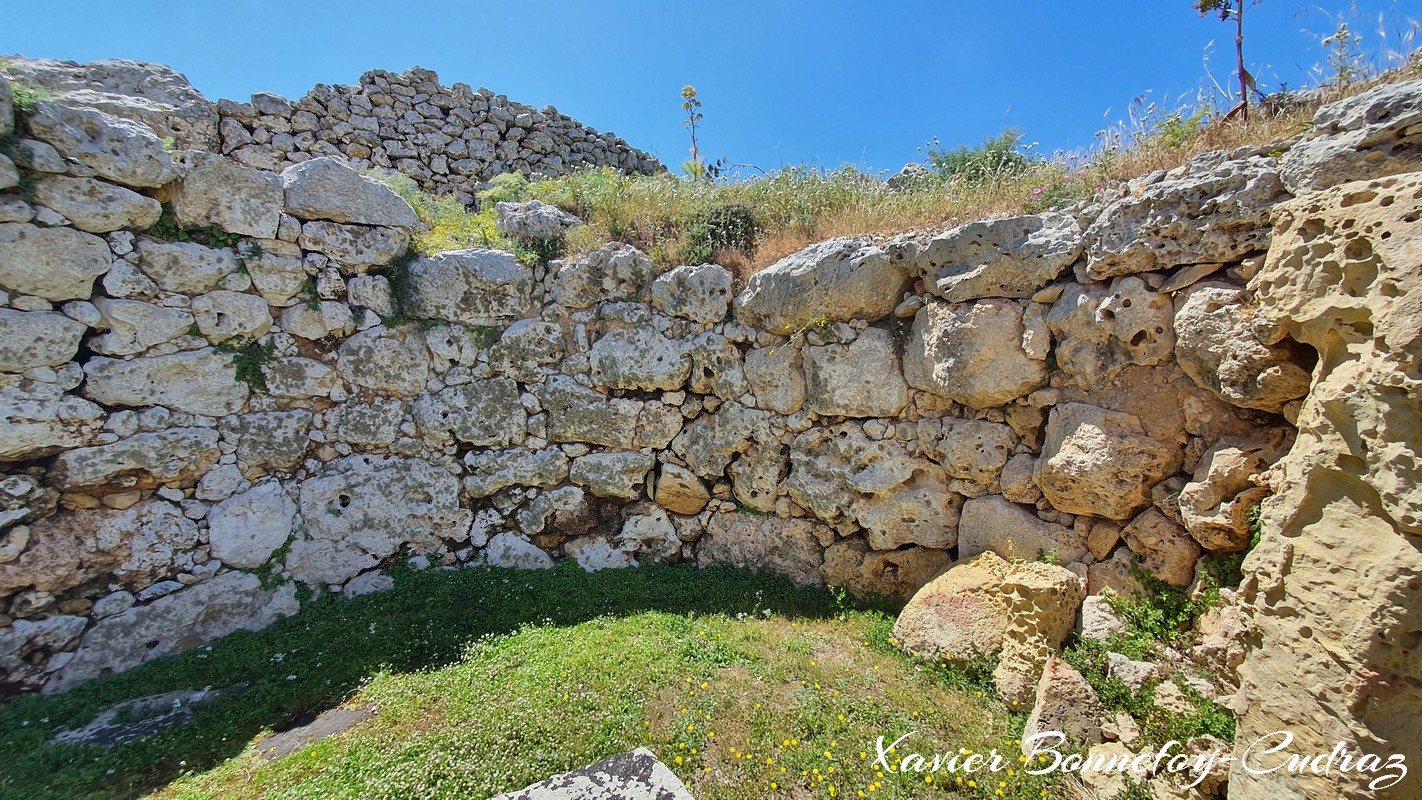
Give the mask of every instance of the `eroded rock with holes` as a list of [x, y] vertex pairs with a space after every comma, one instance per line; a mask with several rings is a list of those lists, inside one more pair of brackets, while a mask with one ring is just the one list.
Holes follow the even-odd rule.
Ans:
[[1007, 561], [990, 552], [958, 562], [917, 592], [904, 608], [893, 629], [900, 646], [912, 653], [959, 664], [978, 656], [998, 655], [994, 676], [1000, 695], [1010, 700], [1032, 702], [1042, 670], [1073, 627], [1077, 610], [1086, 594], [1079, 578], [1064, 568], [1039, 562]]
[[1113, 378], [1128, 365], [1156, 366], [1169, 360], [1176, 342], [1175, 330], [1172, 325], [1173, 307], [1169, 296], [1151, 291], [1139, 277], [1129, 276], [1113, 280], [1109, 285], [1068, 283], [1044, 320], [1056, 342], [1055, 356], [1058, 365], [1067, 376], [1080, 386], [1094, 387]]
[[1275, 158], [1258, 155], [1235, 158], [1223, 150], [1202, 155], [1154, 180], [1143, 180], [1138, 190], [1112, 203], [1086, 231], [1087, 274], [1094, 280], [1190, 264], [1235, 261], [1251, 253], [1268, 249], [1270, 233], [1269, 212], [1274, 205], [1288, 198]]
[[1212, 282], [1198, 284], [1187, 291], [1175, 316], [1176, 358], [1183, 370], [1198, 384], [1212, 391], [1228, 404], [1276, 413], [1282, 412], [1286, 404], [1303, 396], [1308, 390], [1312, 360], [1300, 347], [1284, 342], [1264, 346], [1255, 334], [1253, 300], [1247, 292], [1237, 287]]
[[1382, 177], [1416, 170], [1422, 146], [1422, 81], [1414, 81], [1384, 84], [1355, 96], [1324, 105], [1315, 113], [1310, 136], [1292, 146], [1280, 161], [1283, 182], [1296, 195], [1362, 179]]
[[176, 177], [177, 173], [170, 156], [164, 149], [162, 139], [145, 125], [117, 117], [99, 110], [70, 104], [60, 100], [39, 100], [27, 123], [34, 137], [51, 145], [63, 156], [92, 169], [100, 176], [125, 186], [138, 187], [160, 187]]
[[[1263, 503], [1260, 543], [1247, 556], [1240, 603], [1250, 629], [1235, 702], [1239, 718], [1236, 758], [1248, 742], [1282, 728], [1295, 730], [1298, 752], [1328, 752], [1337, 742], [1385, 760], [1396, 753], [1410, 762], [1422, 758], [1422, 663], [1415, 632], [1422, 617], [1422, 559], [1416, 540], [1422, 533], [1421, 415], [1417, 403], [1418, 362], [1422, 359], [1422, 276], [1415, 256], [1422, 244], [1422, 175], [1412, 174], [1339, 185], [1280, 206], [1268, 261], [1250, 285], [1256, 292], [1265, 345], [1288, 336], [1319, 351], [1311, 389], [1298, 413], [1298, 439], [1283, 461], [1278, 494]], [[1369, 777], [1296, 775], [1283, 782], [1240, 770], [1230, 775], [1230, 797], [1251, 800], [1280, 797], [1281, 787], [1302, 797], [1384, 797], [1367, 787]], [[1309, 676], [1309, 691], [1300, 691], [1300, 675]]]

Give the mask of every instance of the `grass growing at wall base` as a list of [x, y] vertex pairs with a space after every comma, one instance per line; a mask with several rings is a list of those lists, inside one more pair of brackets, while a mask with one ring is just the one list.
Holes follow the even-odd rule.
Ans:
[[[24, 696], [0, 705], [0, 798], [258, 797], [475, 798], [507, 791], [632, 747], [648, 746], [688, 783], [697, 799], [760, 797], [940, 797], [946, 780], [956, 797], [1038, 798], [1052, 784], [1016, 771], [958, 786], [950, 775], [875, 775], [873, 737], [920, 731], [911, 741], [925, 752], [959, 748], [1012, 750], [1025, 718], [996, 702], [977, 676], [903, 656], [889, 640], [893, 616], [850, 608], [823, 591], [796, 589], [783, 578], [724, 568], [652, 567], [587, 574], [570, 561], [548, 573], [473, 569], [396, 574], [397, 590], [348, 601], [325, 599], [259, 633], [237, 633], [220, 643], [85, 685], [59, 697]], [[230, 695], [197, 707], [185, 726], [112, 748], [45, 745], [57, 730], [85, 724], [101, 709], [126, 699], [206, 686], [229, 689]], [[380, 707], [374, 720], [270, 763], [258, 753], [257, 737], [345, 702]]]

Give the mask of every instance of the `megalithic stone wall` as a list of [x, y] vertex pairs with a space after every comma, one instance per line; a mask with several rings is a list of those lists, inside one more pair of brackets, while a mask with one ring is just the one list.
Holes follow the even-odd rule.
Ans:
[[[1092, 593], [1135, 590], [1134, 564], [1173, 586], [1190, 586], [1201, 554], [1238, 552], [1250, 546], [1250, 508], [1265, 501], [1264, 536], [1204, 645], [1189, 655], [1221, 668], [1247, 734], [1285, 723], [1381, 750], [1409, 750], [1417, 741], [1416, 471], [1419, 160], [1413, 148], [1422, 82], [1384, 87], [1321, 110], [1315, 135], [1289, 146], [1211, 153], [1062, 211], [971, 223], [933, 237], [823, 241], [760, 272], [737, 294], [728, 271], [711, 264], [662, 269], [625, 244], [536, 265], [487, 249], [402, 258], [416, 219], [401, 199], [338, 159], [298, 147], [267, 163], [244, 158], [220, 127], [277, 132], [261, 121], [317, 112], [260, 96], [238, 118], [197, 100], [162, 67], [124, 64], [19, 68], [55, 93], [18, 124], [0, 81], [0, 133], [19, 124], [0, 174], [0, 680], [8, 691], [59, 690], [294, 613], [303, 595], [388, 589], [390, 565], [545, 567], [566, 558], [592, 570], [678, 562], [772, 568], [800, 582], [906, 598], [952, 563], [982, 553], [1061, 562]], [[236, 243], [163, 240], [158, 199], [171, 203], [179, 223], [228, 231]], [[1234, 776], [1242, 796], [1276, 796], [1291, 783]], [[1335, 783], [1296, 796], [1343, 796]]]

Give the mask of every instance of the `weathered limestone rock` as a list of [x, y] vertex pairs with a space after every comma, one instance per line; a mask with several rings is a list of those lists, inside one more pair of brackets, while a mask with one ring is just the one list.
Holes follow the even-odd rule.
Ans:
[[191, 305], [193, 318], [203, 336], [211, 342], [218, 343], [232, 339], [244, 342], [254, 341], [271, 329], [272, 317], [265, 300], [255, 295], [223, 290], [218, 290], [193, 298]]
[[660, 564], [671, 563], [677, 560], [681, 552], [682, 545], [675, 526], [664, 509], [656, 505], [639, 505], [632, 508], [643, 513], [632, 513], [627, 516], [621, 529], [613, 540], [619, 548], [630, 555], [639, 555], [652, 563]]
[[[530, 536], [545, 534], [552, 537], [576, 536], [589, 531], [595, 522], [587, 494], [583, 489], [576, 486], [562, 486], [540, 494], [514, 516], [518, 530]], [[595, 548], [600, 556], [608, 555], [606, 550]], [[620, 552], [617, 557], [626, 555]]]
[[868, 439], [857, 425], [846, 424], [830, 428], [814, 428], [796, 437], [790, 453], [791, 471], [786, 483], [790, 498], [845, 536], [863, 526], [873, 549], [889, 550], [911, 543], [937, 549], [948, 549], [956, 544], [960, 497], [949, 490], [946, 473], [935, 463], [908, 455], [900, 442]]
[[1032, 701], [1040, 675], [1051, 656], [1072, 629], [1085, 592], [1078, 577], [1062, 567], [1036, 562], [1008, 562], [990, 552], [956, 563], [913, 596], [894, 625], [894, 635], [905, 650], [939, 660], [962, 662], [978, 655], [1000, 654], [994, 675], [999, 693], [1008, 700]]
[[865, 542], [857, 538], [849, 538], [834, 543], [825, 550], [821, 573], [825, 586], [842, 587], [859, 597], [877, 596], [906, 600], [949, 566], [952, 560], [948, 551], [923, 547], [911, 547], [887, 552], [871, 550]]
[[34, 368], [59, 366], [72, 360], [77, 352], [81, 338], [87, 329], [84, 325], [58, 313], [46, 311], [21, 311], [0, 307], [0, 372], [21, 373]]
[[187, 152], [179, 160], [180, 179], [175, 185], [172, 198], [174, 218], [182, 227], [200, 227], [213, 226], [230, 233], [265, 239], [275, 239], [283, 203], [283, 194], [280, 179], [272, 173], [243, 166], [213, 153]]
[[304, 531], [294, 539], [285, 565], [295, 581], [337, 584], [371, 568], [406, 544], [415, 551], [434, 547], [438, 539], [461, 539], [467, 534], [473, 515], [459, 505], [459, 478], [425, 460], [352, 455], [327, 464], [321, 473], [307, 478], [300, 486], [299, 505]]
[[903, 374], [909, 386], [936, 394], [975, 408], [985, 408], [1004, 405], [1043, 386], [1048, 378], [1045, 360], [1032, 358], [1023, 349], [1023, 311], [1016, 302], [1005, 300], [985, 300], [963, 304], [927, 303], [915, 316], [912, 331], [903, 356]]
[[89, 347], [97, 353], [120, 356], [137, 354], [184, 334], [193, 326], [194, 320], [192, 313], [184, 309], [169, 308], [142, 301], [96, 297], [91, 301], [102, 317], [96, 327], [108, 331], [90, 340]]
[[806, 384], [801, 365], [801, 349], [790, 343], [781, 347], [759, 348], [748, 351], [744, 356], [743, 373], [757, 401], [757, 407], [780, 414], [794, 414], [803, 407], [806, 396]]
[[1068, 283], [1046, 317], [1046, 324], [1057, 342], [1055, 354], [1058, 365], [1069, 378], [1080, 386], [1094, 388], [1112, 379], [1128, 365], [1161, 365], [1169, 360], [1176, 342], [1175, 330], [1172, 325], [1173, 307], [1168, 295], [1152, 292], [1138, 276], [1129, 276], [1113, 280], [1109, 285]]
[[1082, 232], [1075, 218], [1066, 214], [1050, 212], [1042, 214], [975, 222], [955, 228], [933, 239], [918, 257], [916, 267], [930, 293], [949, 302], [960, 302], [983, 298], [1026, 298], [1051, 282], [1076, 260], [1082, 251]]
[[325, 221], [310, 221], [303, 224], [298, 242], [303, 249], [318, 251], [328, 256], [346, 270], [356, 273], [367, 267], [388, 264], [406, 252], [410, 241], [408, 230], [403, 228], [373, 227], [343, 224]]
[[16, 294], [34, 295], [54, 302], [91, 297], [94, 278], [109, 271], [112, 259], [108, 244], [102, 238], [69, 228], [42, 228], [34, 225], [17, 223], [0, 223], [0, 286]]
[[1036, 560], [1048, 554], [1063, 564], [1081, 561], [1088, 552], [1085, 537], [1072, 528], [1041, 520], [1034, 514], [1006, 500], [1000, 495], [985, 495], [967, 500], [963, 505], [958, 526], [959, 559], [966, 559], [989, 550], [1006, 559]]
[[341, 373], [354, 384], [390, 394], [408, 396], [419, 394], [425, 387], [430, 371], [429, 354], [422, 342], [406, 330], [392, 331], [382, 328], [373, 328], [350, 337], [338, 350], [338, 363]]
[[891, 314], [909, 283], [908, 267], [890, 259], [887, 253], [863, 239], [842, 237], [813, 245], [783, 259], [750, 277], [746, 288], [734, 300], [735, 315], [742, 324], [785, 335], [803, 330], [817, 321], [878, 320]]
[[264, 252], [260, 255], [246, 255], [243, 259], [254, 288], [270, 305], [283, 308], [294, 305], [301, 294], [307, 290], [307, 275], [300, 257], [300, 248], [293, 245], [288, 248]]
[[788, 519], [735, 512], [718, 512], [712, 516], [705, 533], [697, 544], [697, 563], [699, 567], [723, 565], [772, 571], [784, 575], [799, 586], [815, 586], [820, 584], [821, 551], [825, 545], [833, 540], [833, 533], [816, 521], [805, 519]]
[[908, 388], [900, 372], [899, 360], [893, 336], [888, 330], [872, 328], [862, 331], [852, 344], [846, 345], [809, 346], [804, 349], [807, 410], [826, 416], [871, 417], [892, 417], [897, 415], [908, 402]]
[[220, 453], [217, 448], [218, 433], [214, 430], [199, 428], [177, 428], [164, 431], [140, 433], [115, 443], [71, 450], [63, 453], [56, 459], [50, 473], [50, 480], [60, 489], [100, 488], [126, 478], [127, 488], [148, 488], [165, 483], [193, 484], [201, 475], [217, 463]]
[[381, 447], [390, 445], [397, 439], [405, 408], [400, 398], [371, 397], [370, 402], [348, 401], [326, 412], [326, 430], [328, 435], [339, 441], [365, 447]]
[[733, 498], [742, 506], [764, 513], [774, 513], [779, 491], [779, 487], [787, 468], [787, 458], [782, 447], [754, 444], [728, 467], [728, 475], [731, 481]]
[[702, 481], [691, 471], [683, 467], [670, 463], [662, 465], [655, 487], [654, 502], [675, 514], [691, 515], [700, 513], [709, 501], [710, 495]]
[[1182, 526], [1167, 517], [1155, 508], [1149, 508], [1140, 514], [1122, 529], [1121, 536], [1133, 552], [1141, 557], [1143, 568], [1160, 580], [1177, 587], [1187, 587], [1194, 578], [1196, 562], [1201, 554], [1200, 546], [1188, 534]]
[[237, 459], [246, 467], [285, 472], [293, 470], [304, 458], [309, 441], [308, 434], [314, 417], [310, 411], [298, 409], [289, 411], [274, 411], [232, 416], [222, 419], [219, 426], [226, 440], [235, 443]]
[[589, 766], [558, 775], [519, 791], [500, 795], [492, 800], [583, 800], [587, 798], [605, 798], [612, 800], [692, 800], [692, 796], [672, 771], [659, 761], [653, 753], [644, 747], [632, 751], [603, 759]]
[[[1052, 731], [1063, 734], [1069, 743], [1076, 746], [1097, 744], [1103, 741], [1101, 725], [1107, 714], [1095, 692], [1079, 672], [1062, 659], [1052, 655], [1045, 666], [1035, 691], [1036, 701], [1021, 735], [1024, 740], [1037, 734]], [[1024, 744], [1022, 753], [1028, 756], [1033, 748]]]
[[572, 483], [585, 487], [595, 496], [626, 500], [634, 499], [642, 493], [647, 473], [655, 464], [652, 456], [636, 452], [602, 452], [588, 454], [573, 461], [569, 476]]
[[681, 430], [683, 419], [678, 410], [655, 400], [641, 401], [628, 398], [609, 398], [596, 391], [580, 385], [565, 376], [552, 376], [545, 383], [540, 401], [547, 414], [547, 438], [560, 442], [579, 442], [616, 448], [665, 447]]
[[284, 194], [286, 213], [302, 220], [328, 220], [333, 222], [388, 227], [414, 227], [419, 223], [412, 208], [390, 188], [371, 178], [362, 175], [334, 157], [319, 157], [288, 167], [281, 174], [281, 184]]
[[87, 378], [83, 387], [85, 397], [101, 404], [134, 407], [160, 405], [175, 410], [212, 416], [231, 414], [242, 408], [249, 395], [249, 388], [236, 380], [230, 357], [206, 348], [198, 351], [120, 361], [107, 358], [92, 358], [84, 367]]
[[916, 429], [921, 452], [941, 464], [948, 475], [987, 486], [995, 484], [1013, 449], [1016, 438], [1008, 425], [980, 420], [955, 419], [950, 417], [939, 420], [929, 419], [921, 420]]
[[596, 341], [588, 354], [592, 379], [596, 385], [618, 389], [663, 390], [676, 390], [684, 385], [691, 372], [691, 358], [687, 341], [668, 339], [649, 327], [637, 327], [611, 332]]
[[296, 513], [296, 505], [283, 486], [273, 478], [256, 483], [253, 488], [222, 501], [210, 510], [208, 515], [209, 531], [208, 538], [212, 556], [229, 566], [246, 569], [261, 567], [290, 538]]
[[652, 280], [655, 265], [648, 257], [630, 245], [611, 243], [584, 257], [550, 262], [549, 270], [555, 277], [552, 284], [551, 297], [555, 303], [573, 309], [586, 308], [602, 300], [632, 300], [645, 297]]
[[651, 287], [651, 301], [653, 306], [663, 313], [702, 323], [717, 323], [726, 318], [731, 300], [731, 275], [726, 269], [713, 263], [697, 266], [679, 266], [656, 278]]
[[568, 477], [570, 461], [560, 448], [553, 447], [535, 451], [529, 451], [520, 449], [472, 452], [463, 459], [469, 473], [463, 479], [464, 490], [473, 498], [487, 497], [511, 486], [535, 486], [546, 487], [555, 485]]
[[30, 86], [42, 88], [62, 96], [64, 103], [91, 107], [111, 115], [143, 124], [161, 138], [172, 137], [179, 149], [215, 149], [217, 142], [217, 113], [213, 105], [182, 75], [169, 66], [121, 59], [107, 59], [81, 64], [70, 61], [9, 57], [7, 71]]
[[279, 319], [279, 325], [281, 329], [295, 336], [312, 341], [318, 341], [330, 337], [350, 335], [355, 329], [355, 321], [350, 309], [345, 303], [324, 300], [314, 304], [306, 303], [290, 306], [283, 311]]
[[28, 387], [7, 387], [0, 390], [0, 462], [20, 461], [47, 456], [64, 450], [83, 447], [93, 443], [104, 415], [100, 407], [84, 399], [62, 392], [59, 387], [51, 384], [35, 384]]
[[161, 207], [158, 201], [121, 187], [92, 178], [81, 178], [62, 176], [48, 176], [35, 185], [33, 201], [57, 212], [71, 222], [75, 228], [92, 233], [103, 233], [123, 229], [147, 229], [160, 219]]
[[447, 388], [433, 395], [424, 394], [414, 403], [413, 416], [425, 436], [445, 439], [450, 436], [461, 442], [486, 447], [505, 447], [521, 442], [526, 433], [527, 413], [520, 401], [518, 384], [507, 378], [496, 377], [476, 380], [466, 384]]
[[540, 242], [559, 241], [575, 228], [583, 224], [579, 218], [557, 207], [538, 200], [532, 200], [527, 202], [498, 202], [495, 206], [497, 231], [507, 236], [526, 241]]
[[321, 362], [301, 357], [288, 357], [274, 360], [263, 365], [261, 369], [271, 395], [275, 397], [292, 398], [325, 397], [342, 384], [335, 370]]
[[692, 340], [687, 351], [691, 360], [690, 378], [688, 385], [691, 391], [698, 394], [712, 395], [727, 400], [739, 400], [751, 390], [745, 378], [740, 350], [722, 335], [708, 331]]
[[1269, 209], [1287, 197], [1275, 159], [1258, 155], [1232, 161], [1228, 152], [1218, 151], [1202, 155], [1110, 205], [1086, 231], [1087, 272], [1093, 280], [1190, 264], [1236, 261], [1254, 251], [1263, 251], [1269, 245]]
[[[1240, 715], [1235, 757], [1248, 742], [1279, 729], [1294, 731], [1297, 752], [1327, 752], [1341, 740], [1349, 751], [1375, 754], [1381, 762], [1398, 753], [1410, 764], [1422, 758], [1422, 671], [1415, 631], [1422, 616], [1422, 558], [1416, 540], [1422, 534], [1421, 413], [1418, 407], [1418, 364], [1422, 354], [1422, 278], [1416, 254], [1422, 243], [1422, 175], [1412, 174], [1345, 184], [1286, 203], [1278, 211], [1274, 241], [1264, 268], [1253, 280], [1262, 322], [1273, 328], [1266, 344], [1287, 335], [1320, 351], [1312, 387], [1298, 414], [1298, 440], [1283, 461], [1278, 493], [1263, 503], [1261, 542], [1246, 557], [1241, 597], [1250, 630], [1235, 703]], [[1230, 798], [1381, 798], [1389, 793], [1367, 789], [1370, 774], [1267, 776], [1236, 770], [1230, 776]]]
[[182, 652], [213, 641], [237, 630], [259, 630], [299, 610], [294, 587], [288, 584], [271, 590], [262, 589], [258, 576], [241, 572], [228, 572], [99, 622], [84, 635], [73, 658], [50, 679], [44, 688], [47, 693], [64, 691], [83, 681], [128, 669], [153, 659]]
[[562, 329], [558, 324], [535, 319], [525, 319], [514, 323], [504, 330], [500, 338], [489, 350], [489, 365], [491, 369], [524, 383], [537, 383], [544, 374], [543, 367], [561, 361], [566, 351]]
[[1151, 504], [1151, 487], [1180, 470], [1183, 457], [1178, 447], [1147, 437], [1139, 419], [1132, 415], [1080, 403], [1066, 403], [1053, 408], [1049, 418], [1044, 446], [1034, 472], [1035, 482], [1052, 505], [1060, 511], [1123, 520]]
[[1278, 431], [1267, 439], [1242, 440], [1230, 438], [1222, 440], [1202, 457], [1191, 482], [1185, 484], [1177, 498], [1181, 519], [1192, 537], [1205, 549], [1214, 552], [1237, 552], [1248, 548], [1252, 540], [1250, 511], [1272, 493], [1264, 474], [1286, 451], [1293, 439], [1284, 431]]
[[[81, 635], [89, 621], [83, 616], [59, 615], [37, 620], [19, 619], [0, 631], [0, 680], [27, 688], [40, 688], [49, 662], [41, 660], [37, 666], [33, 657], [48, 652], [59, 652], [69, 648]], [[0, 78], [0, 85], [6, 83]]]
[[1245, 291], [1223, 284], [1203, 283], [1189, 289], [1175, 316], [1176, 347], [1175, 356], [1181, 367], [1197, 384], [1212, 391], [1226, 402], [1238, 406], [1279, 413], [1287, 403], [1303, 396], [1308, 390], [1311, 365], [1298, 350], [1282, 344], [1267, 346], [1260, 342], [1254, 330], [1255, 313], [1251, 296]]
[[671, 443], [671, 449], [684, 460], [692, 472], [708, 480], [714, 480], [723, 475], [735, 456], [744, 453], [755, 443], [774, 445], [776, 441], [770, 430], [768, 414], [758, 409], [749, 409], [737, 403], [725, 403], [713, 414], [702, 417], [683, 430]]
[[139, 240], [136, 248], [141, 258], [140, 269], [166, 291], [196, 294], [216, 289], [223, 278], [241, 269], [241, 262], [232, 250], [212, 248], [193, 242], [162, 242], [144, 238]]
[[119, 118], [95, 109], [70, 105], [62, 100], [41, 100], [29, 120], [29, 128], [34, 137], [51, 145], [63, 156], [92, 169], [101, 177], [132, 187], [160, 187], [176, 177], [177, 172], [159, 136], [142, 124]]
[[411, 262], [407, 269], [407, 295], [401, 299], [403, 309], [412, 316], [427, 319], [438, 319], [469, 325], [500, 325], [527, 315], [533, 304], [533, 271], [518, 261], [512, 254], [493, 250], [471, 249], [445, 252]]
[[1315, 113], [1311, 137], [1293, 145], [1281, 159], [1280, 170], [1284, 184], [1295, 194], [1329, 188], [1342, 183], [1409, 172], [1417, 169], [1417, 152], [1422, 146], [1422, 136], [1416, 127], [1422, 122], [1422, 81], [1384, 84], [1355, 96], [1325, 105]]
[[487, 563], [491, 566], [515, 569], [548, 569], [554, 566], [552, 558], [545, 552], [529, 542], [526, 538], [510, 532], [502, 532], [492, 537], [483, 552]]
[[29, 545], [16, 559], [0, 565], [0, 593], [9, 594], [28, 588], [56, 595], [105, 576], [146, 586], [161, 577], [193, 567], [192, 552], [198, 538], [196, 524], [184, 517], [174, 505], [152, 498], [122, 510], [106, 509], [82, 510], [58, 514], [32, 523]]

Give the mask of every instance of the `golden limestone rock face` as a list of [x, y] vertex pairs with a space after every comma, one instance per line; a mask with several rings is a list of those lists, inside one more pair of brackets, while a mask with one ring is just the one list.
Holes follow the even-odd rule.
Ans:
[[[1298, 440], [1285, 460], [1278, 494], [1263, 504], [1263, 539], [1246, 560], [1243, 596], [1251, 621], [1236, 708], [1240, 715], [1234, 756], [1240, 759], [1259, 738], [1286, 729], [1295, 735], [1289, 753], [1329, 753], [1339, 741], [1353, 754], [1404, 755], [1409, 765], [1422, 762], [1422, 489], [1418, 489], [1422, 447], [1422, 172], [1351, 182], [1280, 205], [1267, 264], [1250, 285], [1258, 294], [1262, 340], [1267, 344], [1289, 336], [1319, 351], [1312, 387], [1298, 415]], [[1416, 797], [1415, 778], [1390, 787], [1376, 773], [1255, 775], [1238, 768], [1231, 773], [1231, 800]], [[1266, 769], [1282, 757], [1256, 755], [1277, 737], [1255, 747], [1253, 760]]]
[[903, 648], [919, 655], [951, 662], [963, 662], [980, 655], [998, 655], [998, 664], [993, 676], [999, 693], [1006, 699], [1032, 703], [1044, 667], [1072, 628], [1085, 593], [1080, 579], [1064, 567], [1033, 561], [1007, 561], [990, 551], [956, 563], [917, 592], [906, 606], [894, 626], [894, 634]]

